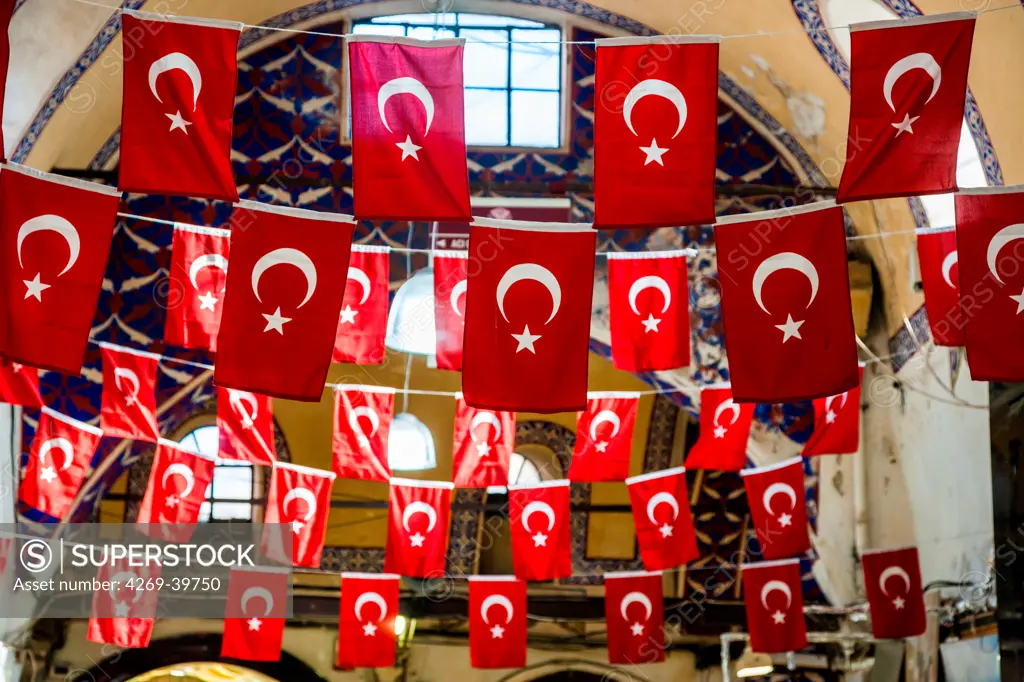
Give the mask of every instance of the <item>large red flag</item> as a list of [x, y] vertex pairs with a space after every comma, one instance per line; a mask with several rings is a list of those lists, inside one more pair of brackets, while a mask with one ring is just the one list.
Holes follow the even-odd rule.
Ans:
[[231, 568], [228, 584], [221, 653], [221, 657], [252, 661], [276, 661], [280, 660], [285, 619], [288, 609], [290, 578], [286, 569], [266, 567]]
[[957, 154], [963, 120], [968, 74], [975, 21], [973, 12], [966, 12], [851, 25], [851, 101], [846, 161], [837, 195], [838, 202], [951, 192], [956, 189]]
[[686, 459], [686, 466], [691, 469], [700, 469], [726, 471], [739, 471], [745, 466], [747, 446], [755, 407], [752, 403], [740, 404], [734, 401], [730, 384], [716, 384], [700, 387], [700, 424], [699, 439], [692, 447]]
[[477, 218], [471, 227], [463, 377], [463, 391], [468, 404], [489, 409], [548, 413], [583, 410], [586, 406], [590, 329], [596, 233], [584, 224], [524, 223]]
[[[861, 388], [859, 383], [854, 388], [840, 394], [814, 400], [814, 429], [803, 450], [802, 456], [807, 457], [826, 454], [850, 454], [858, 452], [860, 437]], [[859, 371], [862, 380], [864, 367], [860, 364]]]
[[333, 466], [336, 475], [341, 478], [382, 482], [388, 482], [391, 476], [388, 455], [388, 443], [394, 408], [394, 388], [353, 385], [336, 387], [334, 391]]
[[320, 568], [331, 499], [331, 488], [335, 477], [334, 473], [278, 461], [273, 466], [264, 523], [264, 530], [261, 545], [264, 553], [275, 560], [287, 563], [290, 559], [283, 553], [278, 529], [270, 527], [276, 524], [290, 525], [292, 533], [291, 542], [291, 563], [296, 566]]
[[171, 284], [167, 299], [167, 314], [164, 333], [164, 342], [177, 346], [215, 351], [223, 306], [223, 295], [226, 286], [230, 230], [176, 224], [174, 229], [169, 279]]
[[321, 399], [331, 359], [344, 290], [353, 227], [351, 217], [272, 206], [246, 201], [237, 203], [233, 215], [232, 260], [219, 335], [215, 380], [216, 385], [283, 398], [313, 402]]
[[468, 272], [468, 252], [452, 251], [435, 253], [433, 263], [434, 285], [434, 307], [436, 342], [436, 362], [439, 369], [462, 371], [463, 340], [465, 325], [465, 307]]
[[0, 402], [10, 405], [16, 405], [34, 409], [42, 407], [43, 403], [40, 392], [38, 368], [29, 367], [19, 363], [0, 358]]
[[626, 483], [630, 498], [639, 549], [645, 568], [652, 570], [666, 570], [685, 564], [699, 557], [686, 483], [685, 470], [682, 466], [661, 471], [652, 472], [629, 478]]
[[946, 230], [942, 232], [922, 232], [917, 235], [917, 249], [926, 310], [932, 337], [936, 344], [942, 346], [963, 346], [965, 342], [960, 302], [958, 255], [955, 230]]
[[341, 576], [341, 589], [337, 665], [340, 669], [349, 670], [356, 668], [391, 668], [395, 663], [396, 643], [395, 622], [399, 612], [399, 599], [400, 577], [394, 574], [378, 574], [343, 572]]
[[52, 517], [63, 519], [82, 485], [102, 436], [101, 430], [43, 407], [24, 474], [19, 485], [19, 500], [31, 507]]
[[22, 166], [7, 164], [0, 174], [0, 303], [0, 354], [12, 361], [74, 376], [80, 374], [107, 262], [121, 193], [115, 188], [42, 173]]
[[663, 580], [661, 571], [637, 572], [612, 572], [604, 574], [605, 596], [605, 605], [609, 662], [618, 665], [630, 665], [661, 662], [665, 656], [664, 611], [662, 584]]
[[159, 355], [104, 343], [101, 343], [103, 378], [103, 387], [101, 399], [100, 427], [106, 436], [153, 442], [159, 440], [159, 429], [156, 418], [156, 398], [155, 394]]
[[456, 488], [485, 488], [489, 486], [507, 486], [509, 482], [509, 467], [515, 441], [516, 417], [515, 412], [495, 411], [474, 408], [467, 405], [459, 392], [456, 396], [456, 410], [453, 433], [453, 481]]
[[807, 643], [801, 586], [800, 559], [787, 559], [754, 563], [745, 563], [741, 571], [748, 630], [750, 635], [750, 645], [753, 651], [761, 653], [779, 653], [802, 650]]
[[803, 463], [802, 457], [796, 457], [773, 465], [741, 471], [745, 486], [751, 515], [764, 559], [777, 559], [801, 556], [811, 548], [809, 533]]
[[[6, 87], [10, 57], [10, 46], [9, 27], [17, 2], [16, 0], [0, 0], [0, 112], [4, 106], [4, 91]], [[2, 130], [0, 130], [0, 160], [6, 161], [5, 145]]]
[[597, 41], [596, 89], [600, 96], [595, 102], [594, 135], [595, 228], [606, 229], [711, 224], [715, 220], [719, 36], [673, 36], [612, 38]]
[[508, 487], [510, 530], [514, 574], [523, 580], [544, 581], [570, 577], [572, 573], [570, 518], [570, 485], [568, 480], [552, 480], [533, 485], [513, 486]]
[[132, 39], [132, 56], [124, 59], [119, 185], [125, 191], [153, 194], [167, 194], [233, 201], [238, 199], [230, 158], [234, 102], [237, 80], [236, 56], [242, 23], [170, 16], [125, 10], [122, 14], [122, 35]]
[[439, 577], [443, 575], [448, 542], [452, 483], [393, 478], [390, 482], [389, 525], [385, 557], [385, 571], [412, 577]]
[[175, 541], [183, 542], [189, 539], [199, 518], [200, 507], [206, 498], [207, 490], [212, 481], [216, 458], [183, 448], [179, 443], [161, 439], [157, 447], [145, 493], [138, 511], [137, 524], [174, 524], [174, 528], [148, 529], [143, 532], [155, 537], [161, 534], [168, 539], [173, 535]]
[[[389, 247], [353, 245], [347, 271], [347, 282], [336, 337], [332, 361], [353, 363], [365, 365], [383, 364], [385, 360], [385, 340], [387, 328], [389, 291], [389, 265], [390, 251]], [[422, 311], [421, 317], [428, 315], [427, 311]]]
[[105, 563], [98, 568], [96, 580], [99, 589], [94, 590], [91, 613], [88, 624], [87, 639], [92, 642], [127, 648], [145, 648], [149, 644], [155, 619], [159, 590], [145, 587], [151, 586], [160, 578], [161, 568], [158, 563], [148, 563], [141, 566], [126, 558]]
[[223, 459], [245, 461], [253, 464], [270, 465], [277, 459], [272, 408], [272, 398], [234, 389], [217, 388], [217, 424], [219, 435], [219, 449], [218, 456]]
[[715, 228], [724, 333], [733, 393], [737, 402], [782, 403], [834, 395], [853, 388], [858, 382], [857, 353], [850, 295], [843, 211], [830, 201], [788, 209], [720, 218]]
[[352, 102], [354, 211], [359, 220], [470, 221], [470, 208], [465, 133], [463, 75], [463, 40], [430, 40], [360, 35], [348, 37]]
[[527, 594], [526, 583], [512, 576], [470, 575], [469, 580], [469, 638], [471, 666], [477, 669], [523, 668], [526, 664], [527, 644]]
[[896, 549], [865, 551], [862, 556], [862, 562], [865, 590], [868, 598], [873, 636], [877, 639], [897, 639], [922, 635], [926, 629], [926, 610], [917, 547]]
[[639, 404], [639, 392], [589, 392], [587, 410], [579, 413], [577, 421], [577, 435], [567, 479], [574, 482], [593, 482], [624, 481], [629, 473], [634, 428]]

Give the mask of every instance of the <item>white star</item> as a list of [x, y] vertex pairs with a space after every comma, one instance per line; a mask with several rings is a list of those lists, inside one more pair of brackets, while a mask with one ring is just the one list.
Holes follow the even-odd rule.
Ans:
[[635, 636], [639, 636], [643, 635], [644, 627], [641, 623], [637, 622], [638, 623], [634, 623], [630, 626], [632, 634]]
[[790, 514], [782, 513], [778, 518], [779, 525], [782, 527], [789, 527], [792, 522], [792, 518]]
[[262, 624], [262, 621], [254, 617], [247, 621], [249, 631], [259, 631]]
[[660, 331], [658, 326], [662, 320], [657, 318], [654, 318], [652, 314], [649, 314], [648, 318], [642, 321], [642, 324], [645, 328], [645, 334], [652, 331], [656, 332]]
[[652, 139], [652, 144], [648, 147], [640, 147], [640, 150], [645, 153], [646, 157], [644, 165], [648, 165], [653, 162], [658, 164], [664, 166], [662, 156], [670, 149], [666, 148], [660, 148], [657, 143], [656, 139]]
[[412, 547], [423, 547], [423, 545], [425, 538], [422, 534], [416, 533], [411, 535], [409, 539]]
[[123, 618], [128, 617], [130, 610], [130, 605], [124, 602], [118, 602], [115, 607], [115, 616]]
[[349, 305], [346, 305], [344, 309], [341, 312], [340, 324], [345, 324], [355, 324], [355, 317], [358, 311], [353, 311]]
[[662, 538], [666, 538], [672, 536], [673, 527], [667, 523], [659, 528], [660, 535], [661, 533]]
[[136, 397], [131, 395], [125, 395], [125, 406], [130, 407], [136, 404]]
[[272, 315], [262, 314], [267, 321], [267, 325], [263, 331], [266, 332], [272, 329], [283, 335], [283, 325], [293, 319], [281, 316], [281, 310], [279, 306]]
[[215, 311], [215, 305], [219, 300], [209, 292], [207, 292], [197, 297], [201, 304], [200, 306], [200, 310], [207, 309], [205, 310]]
[[516, 350], [517, 353], [525, 349], [535, 354], [534, 342], [542, 336], [531, 334], [528, 325], [525, 325], [523, 333], [518, 335], [512, 333], [512, 337], [519, 343]]
[[777, 329], [778, 329], [784, 333], [783, 344], [791, 338], [803, 339], [798, 330], [805, 321], [794, 321], [791, 315], [787, 315], [787, 322], [782, 325], [775, 325]]
[[898, 138], [903, 132], [907, 132], [913, 134], [912, 125], [915, 122], [920, 118], [919, 116], [911, 117], [907, 113], [904, 119], [899, 123], [892, 123], [891, 125], [897, 130], [896, 137]]
[[893, 601], [893, 605], [895, 609], [900, 610], [904, 608], [905, 604], [905, 600], [900, 597], [896, 597]]
[[772, 616], [774, 624], [781, 624], [785, 623], [785, 614], [777, 610]]
[[417, 152], [422, 149], [422, 147], [414, 144], [411, 140], [411, 138], [408, 134], [405, 141], [401, 143], [396, 143], [397, 147], [402, 150], [402, 161], [409, 157], [419, 160]]
[[304, 527], [304, 523], [298, 520], [294, 520], [291, 522], [292, 530], [293, 534], [297, 535], [301, 533]]
[[41, 480], [48, 483], [53, 481], [56, 476], [56, 472], [54, 468], [47, 466], [42, 469], [39, 475]]
[[606, 452], [607, 448], [609, 444], [607, 441], [602, 441], [595, 444], [595, 450], [602, 453]]
[[716, 439], [720, 439], [724, 438], [727, 432], [727, 428], [723, 426], [719, 425], [715, 427], [714, 436]]
[[538, 532], [532, 538], [535, 544], [535, 547], [546, 546], [547, 535], [542, 533]]
[[177, 496], [171, 495], [166, 498], [165, 502], [165, 506], [169, 508], [173, 508], [178, 506], [180, 500]]
[[24, 366], [21, 364], [16, 362], [11, 365], [13, 371], [17, 373], [20, 373]]
[[478, 452], [478, 456], [483, 457], [487, 456], [492, 449], [490, 445], [486, 443], [478, 443], [476, 446]]
[[34, 297], [41, 302], [41, 294], [43, 290], [50, 288], [52, 286], [40, 282], [40, 273], [37, 273], [33, 280], [23, 280], [24, 284], [28, 287], [24, 298]]
[[499, 625], [495, 625], [491, 630], [492, 638], [503, 638], [504, 628]]
[[363, 632], [364, 636], [374, 636], [377, 630], [377, 626], [372, 623], [366, 623], [363, 627]]
[[184, 120], [179, 110], [174, 114], [165, 114], [165, 116], [171, 120], [171, 124], [169, 132], [178, 129], [182, 130], [187, 136], [188, 132], [186, 127], [192, 125], [192, 122]]
[[1016, 314], [1020, 314], [1024, 309], [1024, 290], [1023, 288], [1021, 294], [1014, 296], [1012, 295], [1009, 297], [1017, 303], [1017, 307]]
[[836, 418], [836, 413], [831, 410], [829, 410], [826, 415], [826, 423], [829, 424], [835, 423], [834, 422]]

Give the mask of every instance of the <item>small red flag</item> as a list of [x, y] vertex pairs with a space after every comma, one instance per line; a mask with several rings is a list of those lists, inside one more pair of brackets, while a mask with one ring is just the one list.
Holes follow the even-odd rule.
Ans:
[[164, 333], [164, 342], [177, 346], [213, 351], [217, 350], [216, 340], [220, 324], [228, 267], [230, 230], [176, 224], [174, 228], [169, 279], [171, 284], [167, 297], [167, 315]]
[[156, 398], [155, 394], [159, 355], [113, 345], [102, 343], [101, 348], [103, 375], [103, 387], [101, 401], [100, 426], [105, 436], [155, 442], [159, 439], [159, 429], [156, 418]]
[[462, 371], [463, 340], [465, 325], [465, 313], [468, 270], [468, 252], [445, 251], [435, 254], [433, 263], [434, 283], [434, 305], [436, 340], [436, 362], [439, 369]]
[[245, 461], [253, 464], [270, 465], [277, 459], [272, 410], [272, 401], [270, 397], [232, 389], [217, 388], [217, 424], [219, 435], [219, 457], [223, 459]]
[[291, 564], [297, 566], [320, 568], [331, 499], [331, 487], [335, 478], [334, 473], [278, 461], [273, 466], [264, 523], [264, 530], [261, 545], [264, 555], [287, 564], [289, 560], [281, 546], [280, 530], [270, 527], [276, 524], [290, 525], [292, 533], [291, 542]]
[[965, 344], [960, 302], [958, 255], [955, 229], [941, 232], [922, 232], [917, 235], [917, 248], [926, 310], [932, 337], [936, 345], [957, 347]]
[[747, 622], [752, 650], [761, 653], [779, 653], [802, 650], [807, 644], [806, 627], [803, 611], [800, 565], [799, 559], [785, 559], [787, 560], [745, 563], [741, 571]]
[[278, 661], [281, 656], [282, 641], [289, 596], [289, 575], [286, 570], [267, 567], [232, 568], [229, 577], [221, 653], [221, 657], [252, 661]]
[[119, 184], [124, 191], [154, 194], [165, 194], [234, 201], [238, 199], [230, 158], [232, 135], [234, 100], [237, 84], [236, 56], [242, 23], [188, 18], [125, 10], [122, 14], [122, 35], [140, 37], [132, 40], [132, 56], [124, 59]]
[[420, 40], [363, 35], [348, 36], [352, 101], [353, 159], [353, 183], [355, 190], [355, 216], [361, 220], [470, 221], [470, 208], [465, 133], [463, 75], [463, 40]]
[[341, 669], [349, 670], [355, 668], [391, 668], [395, 663], [396, 643], [395, 621], [399, 613], [399, 598], [400, 576], [393, 574], [378, 574], [343, 572], [341, 576], [341, 589], [337, 665]]
[[644, 567], [650, 570], [666, 570], [685, 564], [699, 557], [686, 483], [685, 470], [682, 466], [661, 471], [652, 472], [629, 478], [626, 483], [630, 498], [638, 543]]
[[388, 455], [388, 442], [394, 409], [394, 389], [383, 387], [353, 385], [335, 387], [334, 394], [333, 457], [335, 474], [340, 478], [384, 482], [388, 482], [391, 476]]
[[173, 528], [164, 527], [158, 531], [152, 528], [144, 530], [145, 534], [155, 536], [162, 532], [165, 538], [172, 534], [176, 542], [183, 542], [189, 539], [199, 518], [200, 507], [206, 498], [208, 488], [212, 482], [215, 458], [185, 449], [178, 443], [162, 439], [158, 443], [146, 489], [137, 517], [137, 524], [174, 524]]
[[34, 367], [29, 367], [19, 363], [0, 358], [0, 402], [10, 405], [16, 405], [33, 409], [37, 409], [43, 406], [39, 385], [39, 376], [38, 369]]
[[388, 317], [390, 248], [386, 247], [353, 245], [347, 271], [347, 282], [336, 337], [332, 361], [366, 365], [383, 364], [385, 360], [385, 341]]
[[638, 572], [611, 572], [604, 575], [607, 634], [609, 662], [618, 665], [630, 665], [661, 662], [665, 657], [664, 613], [662, 575], [660, 571]]
[[624, 481], [629, 473], [634, 428], [639, 402], [639, 392], [589, 392], [587, 410], [578, 414], [576, 440], [567, 480], [580, 483], [597, 482]]
[[105, 563], [98, 568], [96, 580], [101, 589], [94, 590], [91, 613], [88, 624], [87, 639], [92, 642], [127, 648], [145, 648], [149, 644], [155, 619], [159, 590], [153, 587], [161, 575], [160, 564], [150, 563], [140, 567], [126, 558]]
[[515, 442], [516, 416], [514, 412], [494, 411], [474, 408], [467, 405], [459, 392], [456, 396], [456, 410], [453, 434], [453, 480], [456, 488], [485, 488], [489, 486], [507, 486], [509, 482], [509, 465]]
[[527, 594], [526, 583], [512, 576], [496, 576], [470, 575], [469, 580], [469, 637], [471, 666], [476, 669], [522, 668], [526, 665], [527, 643]]
[[726, 471], [739, 471], [745, 467], [747, 446], [755, 407], [753, 403], [740, 404], [734, 401], [730, 384], [717, 384], [700, 387], [700, 435], [686, 459], [686, 466], [691, 469], [700, 469]]
[[745, 486], [751, 515], [764, 559], [778, 559], [801, 556], [811, 548], [808, 525], [803, 458], [795, 457], [773, 465], [741, 471]]
[[957, 153], [962, 127], [974, 26], [974, 12], [966, 12], [851, 25], [851, 100], [846, 161], [836, 198], [839, 202], [952, 192], [956, 189]]
[[63, 519], [82, 485], [102, 436], [102, 430], [43, 407], [24, 474], [19, 485], [19, 500], [29, 506], [54, 518]]
[[899, 549], [864, 551], [862, 558], [865, 590], [868, 598], [873, 636], [877, 639], [897, 639], [918, 636], [926, 631], [926, 609], [923, 597], [923, 589], [917, 547]]
[[594, 102], [594, 148], [595, 228], [612, 229], [711, 224], [715, 219], [719, 36], [672, 36], [615, 38], [596, 41], [596, 91], [601, 94]]
[[[813, 401], [814, 413], [814, 429], [802, 452], [803, 457], [828, 454], [850, 454], [858, 452], [860, 437], [861, 390], [859, 381], [857, 386], [843, 393]], [[859, 373], [862, 380], [864, 366], [859, 365]]]
[[568, 480], [552, 480], [533, 485], [513, 486], [508, 487], [510, 532], [514, 573], [520, 580], [545, 581], [571, 577], [572, 569], [570, 520], [570, 485]]
[[412, 577], [438, 577], [443, 575], [448, 542], [452, 483], [392, 478], [390, 482], [389, 525], [385, 557], [385, 571]]

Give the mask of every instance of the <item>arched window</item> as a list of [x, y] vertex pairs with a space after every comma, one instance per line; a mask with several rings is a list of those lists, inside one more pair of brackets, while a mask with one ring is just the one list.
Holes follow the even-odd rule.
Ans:
[[[205, 493], [206, 500], [200, 508], [199, 522], [248, 521], [253, 520], [253, 500], [255, 489], [254, 467], [249, 463], [237, 461], [219, 461], [215, 467], [212, 481]], [[181, 445], [209, 456], [216, 456], [219, 449], [219, 432], [216, 426], [209, 425], [196, 428], [181, 439]]]
[[[518, 452], [513, 452], [510, 457], [509, 470], [509, 483], [512, 485], [533, 485], [539, 483], [543, 480], [540, 470], [536, 464], [531, 460]], [[507, 488], [500, 486], [491, 486], [486, 489], [489, 494], [506, 494]]]

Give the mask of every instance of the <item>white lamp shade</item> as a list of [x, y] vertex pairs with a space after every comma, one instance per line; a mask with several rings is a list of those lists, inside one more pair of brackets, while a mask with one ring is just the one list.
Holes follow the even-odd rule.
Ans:
[[434, 308], [434, 287], [432, 266], [418, 271], [402, 285], [396, 293], [389, 312], [385, 344], [389, 348], [399, 352], [423, 355], [434, 355], [436, 351], [436, 338]]

